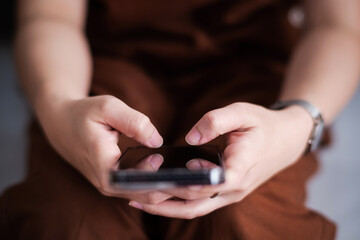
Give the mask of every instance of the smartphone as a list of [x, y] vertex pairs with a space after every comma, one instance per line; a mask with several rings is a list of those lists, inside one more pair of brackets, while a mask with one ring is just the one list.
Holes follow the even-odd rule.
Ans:
[[110, 183], [116, 188], [126, 190], [161, 189], [192, 185], [213, 185], [220, 184], [225, 182], [224, 169], [222, 162], [222, 155], [219, 151], [217, 146], [213, 145], [206, 145], [204, 146], [182, 146], [178, 147], [172, 146], [165, 146], [158, 148], [136, 147], [128, 148], [122, 155], [119, 160], [119, 166], [118, 170], [110, 172]]

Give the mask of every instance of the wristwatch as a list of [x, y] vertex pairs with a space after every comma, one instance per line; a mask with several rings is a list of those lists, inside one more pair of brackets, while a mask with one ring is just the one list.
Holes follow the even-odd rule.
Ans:
[[270, 109], [277, 110], [283, 109], [290, 106], [295, 105], [297, 105], [303, 107], [310, 115], [313, 119], [314, 120], [314, 124], [309, 138], [307, 146], [305, 150], [305, 154], [312, 151], [316, 150], [318, 147], [322, 138], [323, 133], [324, 129], [324, 121], [322, 116], [319, 110], [313, 105], [306, 101], [302, 100], [291, 100], [287, 101], [278, 101], [270, 107]]

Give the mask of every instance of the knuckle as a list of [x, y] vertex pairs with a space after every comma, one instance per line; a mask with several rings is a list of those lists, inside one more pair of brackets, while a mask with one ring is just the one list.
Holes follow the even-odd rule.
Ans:
[[163, 213], [160, 211], [156, 209], [150, 208], [152, 207], [146, 206], [148, 207], [144, 207], [144, 210], [149, 213], [153, 215], [162, 216], [163, 216]]
[[243, 102], [236, 102], [232, 104], [235, 108], [238, 113], [241, 112], [247, 111], [250, 106], [250, 104]]
[[102, 195], [106, 196], [110, 196], [114, 195], [111, 193], [113, 192], [107, 181], [108, 178], [104, 176], [100, 173], [102, 172], [93, 172], [91, 179], [89, 178], [90, 181], [93, 185]]
[[197, 217], [196, 213], [192, 210], [190, 211], [186, 211], [184, 215], [184, 218], [188, 220], [189, 220], [193, 219]]
[[117, 136], [112, 136], [98, 137], [98, 135], [94, 134], [93, 136], [89, 137], [87, 144], [87, 152], [91, 154], [87, 155], [93, 159], [99, 160], [119, 158], [121, 154], [121, 151], [117, 144], [118, 140]]
[[198, 208], [196, 207], [191, 207], [190, 203], [192, 202], [190, 201], [184, 201], [183, 204], [185, 208], [184, 208], [182, 212], [182, 216], [185, 220], [186, 219], [190, 220], [196, 218], [198, 216], [197, 211]]
[[245, 156], [247, 160], [250, 156], [251, 152], [248, 151], [248, 149], [250, 149], [254, 146], [254, 142], [251, 138], [247, 136], [244, 136], [240, 139], [242, 140], [238, 142], [238, 147], [244, 150], [243, 155], [244, 158]]
[[219, 127], [219, 119], [215, 111], [211, 111], [205, 114], [205, 119], [208, 123], [210, 128], [215, 131], [221, 134]]
[[150, 123], [150, 119], [146, 116], [140, 113], [138, 114], [137, 114], [130, 119], [129, 126], [129, 132], [131, 132], [134, 137], [138, 136], [142, 134], [146, 128]]
[[146, 203], [151, 204], [156, 204], [160, 202], [160, 200], [157, 194], [153, 192], [149, 193], [147, 193], [146, 196]]
[[105, 196], [109, 197], [112, 195], [110, 193], [100, 190], [100, 193]]
[[236, 194], [235, 198], [230, 202], [232, 203], [237, 203], [241, 201], [244, 197], [244, 196], [240, 191], [238, 194]]
[[106, 188], [103, 183], [99, 183], [97, 187], [98, 190], [102, 195], [110, 197], [111, 196], [112, 196], [110, 192], [106, 190]]
[[99, 104], [99, 108], [101, 112], [107, 112], [112, 111], [113, 108], [114, 110], [114, 106], [118, 103], [118, 99], [110, 95], [103, 95], [105, 96], [101, 96], [101, 100]]
[[112, 155], [115, 157], [113, 158], [119, 159], [121, 155], [121, 151], [117, 146], [116, 149], [115, 147], [112, 153]]
[[246, 184], [243, 182], [241, 182], [238, 186], [238, 190], [242, 192], [244, 192], [247, 188], [247, 184]]
[[237, 110], [242, 110], [244, 107], [245, 103], [241, 102], [236, 102], [232, 104]]
[[186, 192], [185, 192], [183, 197], [188, 200], [192, 200], [197, 199], [198, 195], [196, 192], [188, 191]]

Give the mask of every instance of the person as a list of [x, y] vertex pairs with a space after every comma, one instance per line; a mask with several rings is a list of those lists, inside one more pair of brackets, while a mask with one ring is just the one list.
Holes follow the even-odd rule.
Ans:
[[[304, 150], [312, 146], [308, 142], [319, 125], [310, 110], [318, 109], [328, 127], [352, 96], [358, 83], [360, 60], [360, 2], [356, 0], [315, 0], [311, 1], [269, 0], [238, 1], [228, 0], [178, 1], [60, 0], [19, 0], [18, 5], [18, 26], [16, 40], [16, 59], [20, 81], [37, 118], [30, 128], [30, 137], [28, 174], [24, 182], [7, 190], [0, 199], [1, 231], [5, 239], [334, 239], [335, 225], [320, 214], [305, 207], [305, 184], [317, 167], [316, 153]], [[124, 192], [112, 188], [108, 182], [110, 169], [114, 169], [121, 154], [127, 147], [140, 144], [154, 149], [163, 145], [202, 145], [210, 142], [218, 144], [224, 149], [226, 182], [217, 186], [196, 186], [163, 190]], [[290, 24], [289, 17], [301, 5], [306, 17], [300, 29]], [[286, 102], [275, 109], [267, 108], [278, 99]]]

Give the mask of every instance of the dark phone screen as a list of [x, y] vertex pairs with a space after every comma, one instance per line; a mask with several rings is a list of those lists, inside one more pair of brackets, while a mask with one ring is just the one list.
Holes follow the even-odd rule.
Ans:
[[183, 146], [179, 147], [165, 146], [156, 149], [143, 147], [138, 147], [128, 148], [119, 159], [119, 170], [124, 170], [128, 169], [148, 171], [157, 171], [163, 169], [174, 169], [179, 168], [191, 170], [209, 169], [221, 166], [221, 155], [216, 145], [206, 145], [204, 146]]

